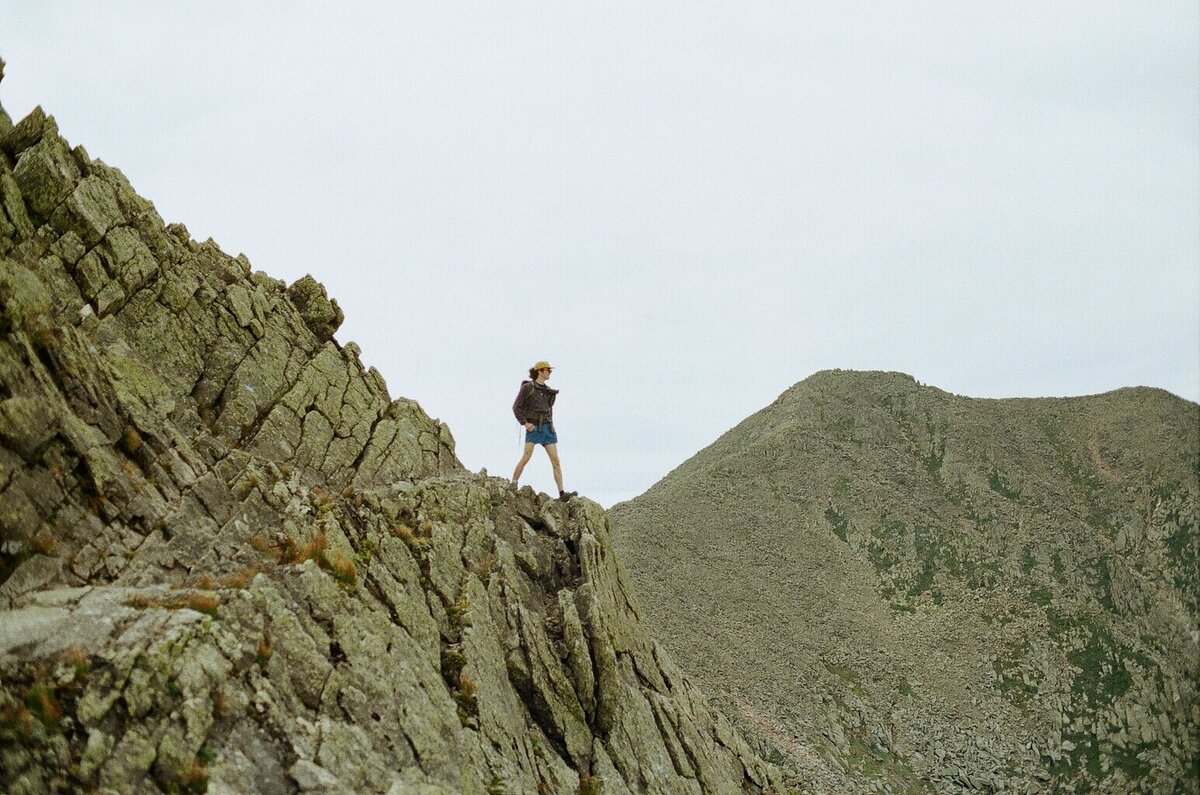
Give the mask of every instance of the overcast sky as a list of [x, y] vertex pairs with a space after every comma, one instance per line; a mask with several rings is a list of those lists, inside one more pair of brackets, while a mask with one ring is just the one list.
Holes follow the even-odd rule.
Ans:
[[[1200, 10], [1188, 2], [599, 2], [594, 3], [0, 2], [0, 55], [8, 62], [0, 100], [15, 121], [40, 103], [71, 142], [121, 170], [164, 217], [287, 282], [311, 272], [347, 312], [337, 340], [357, 342], [396, 396], [409, 396], [452, 427], [465, 466], [510, 476], [520, 444], [510, 405], [528, 366], [542, 357], [555, 364], [556, 416], [567, 485], [607, 505], [639, 494], [696, 451], [810, 373], [827, 368], [899, 370], [954, 393], [982, 397], [1076, 395], [1147, 384], [1200, 400]], [[523, 480], [551, 492], [550, 469], [539, 451]]]

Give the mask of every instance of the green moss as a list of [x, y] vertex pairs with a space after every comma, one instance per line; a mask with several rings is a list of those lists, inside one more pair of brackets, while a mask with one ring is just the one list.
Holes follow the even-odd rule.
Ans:
[[985, 530], [989, 525], [995, 521], [995, 515], [992, 513], [985, 513], [977, 512], [973, 506], [967, 509], [967, 518], [971, 520], [978, 530]]
[[469, 626], [470, 622], [468, 616], [471, 607], [471, 603], [464, 589], [453, 604], [448, 605], [446, 609], [448, 618], [452, 626], [456, 628], [460, 628], [464, 626]]
[[934, 580], [935, 572], [934, 562], [928, 559], [923, 562], [922, 568], [917, 576], [912, 582], [908, 590], [908, 596], [916, 596], [931, 589]]
[[1087, 626], [1086, 622], [1077, 619], [1054, 607], [1049, 607], [1046, 611], [1049, 633], [1052, 638], [1061, 642], [1070, 631], [1081, 624]]
[[1023, 576], [1029, 576], [1036, 566], [1036, 560], [1031, 546], [1025, 545], [1022, 552], [1021, 569]]
[[897, 556], [893, 554], [882, 544], [878, 542], [872, 542], [867, 549], [868, 557], [878, 572], [882, 574], [886, 572], [900, 562]]
[[954, 505], [961, 505], [967, 500], [968, 490], [966, 483], [960, 478], [956, 477], [952, 483], [947, 487], [946, 492], [947, 499]]
[[1098, 628], [1093, 630], [1083, 647], [1067, 651], [1068, 660], [1081, 670], [1075, 678], [1072, 688], [1076, 694], [1095, 704], [1110, 704], [1125, 694], [1132, 684], [1132, 679], [1122, 660], [1120, 649], [1107, 631]]
[[1113, 602], [1111, 588], [1111, 574], [1107, 560], [1101, 557], [1096, 563], [1094, 576], [1095, 586], [1097, 593], [1098, 599], [1102, 607], [1111, 612], [1115, 610], [1115, 603]]
[[372, 539], [368, 538], [359, 543], [355, 557], [364, 565], [369, 564], [374, 557], [378, 554], [378, 549], [376, 544]]
[[1015, 501], [1019, 501], [1021, 497], [1021, 492], [1013, 486], [993, 467], [988, 479], [989, 485], [993, 491], [1010, 500]]
[[1001, 674], [999, 687], [1002, 694], [1017, 706], [1023, 707], [1037, 697], [1038, 689], [1036, 685], [1027, 684], [1019, 674], [1010, 674], [1006, 671]]
[[864, 692], [861, 685], [860, 678], [854, 670], [846, 666], [828, 661], [823, 661], [824, 667], [832, 674], [849, 685], [852, 691], [861, 696]]
[[1064, 734], [1064, 739], [1074, 743], [1075, 748], [1066, 754], [1050, 768], [1050, 774], [1064, 779], [1085, 771], [1095, 780], [1102, 775], [1099, 744], [1094, 736], [1081, 733]]
[[838, 497], [844, 497], [849, 495], [852, 481], [849, 476], [842, 475], [838, 477], [833, 487], [832, 492], [833, 496]]
[[844, 542], [848, 542], [848, 521], [845, 515], [842, 513], [830, 503], [824, 515], [826, 519], [829, 523], [835, 535]]
[[1196, 559], [1200, 557], [1200, 537], [1197, 533], [1195, 507], [1189, 505], [1191, 496], [1177, 484], [1172, 484], [1156, 489], [1155, 494], [1164, 510], [1164, 517], [1160, 526], [1165, 530], [1165, 546], [1174, 584], [1186, 593], [1195, 594], [1200, 581], [1197, 577]]
[[846, 761], [848, 769], [854, 773], [856, 778], [876, 780], [882, 783], [886, 791], [908, 795], [915, 795], [931, 791], [921, 778], [905, 760], [886, 750], [855, 736], [850, 738], [850, 750]]
[[49, 683], [40, 681], [34, 683], [25, 691], [23, 701], [32, 716], [42, 723], [46, 729], [56, 729], [62, 715], [62, 710], [57, 701], [55, 690]]
[[1090, 526], [1096, 529], [1109, 530], [1113, 530], [1113, 521], [1114, 511], [1093, 501], [1088, 504], [1088, 515], [1085, 521]]
[[458, 707], [460, 722], [465, 726], [469, 726], [478, 718], [479, 712], [474, 681], [466, 675], [461, 675], [452, 695]]
[[1144, 781], [1151, 773], [1151, 766], [1139, 756], [1142, 754], [1151, 752], [1157, 747], [1153, 744], [1146, 743], [1126, 748], [1113, 748], [1111, 754], [1113, 766], [1119, 769], [1132, 779], [1136, 781]]
[[118, 440], [117, 445], [120, 450], [130, 457], [135, 456], [142, 448], [143, 442], [139, 433], [135, 427], [131, 426], [127, 426]]
[[927, 471], [936, 475], [941, 468], [944, 462], [946, 450], [945, 438], [940, 439], [931, 439], [927, 450], [923, 460], [924, 465]]
[[1041, 606], [1045, 607], [1049, 605], [1052, 598], [1052, 594], [1050, 590], [1043, 586], [1034, 586], [1030, 591], [1030, 600]]
[[441, 657], [441, 672], [443, 677], [447, 682], [452, 684], [457, 682], [458, 678], [466, 664], [466, 660], [465, 656], [457, 646], [450, 646], [442, 650]]
[[903, 538], [906, 533], [906, 525], [903, 521], [887, 518], [883, 515], [880, 520], [880, 525], [872, 530], [872, 535], [881, 539], [896, 539]]

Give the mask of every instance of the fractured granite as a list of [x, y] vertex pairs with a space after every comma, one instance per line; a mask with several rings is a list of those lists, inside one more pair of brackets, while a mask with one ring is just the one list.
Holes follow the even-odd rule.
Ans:
[[0, 773], [10, 793], [94, 790], [106, 792], [767, 793], [803, 788], [760, 759], [643, 630], [615, 557], [606, 514], [584, 498], [565, 504], [462, 469], [449, 430], [409, 399], [392, 399], [377, 371], [362, 367], [357, 347], [334, 340], [343, 313], [310, 276], [288, 287], [162, 220], [118, 172], [64, 142], [53, 119], [38, 109], [17, 124], [0, 124]]

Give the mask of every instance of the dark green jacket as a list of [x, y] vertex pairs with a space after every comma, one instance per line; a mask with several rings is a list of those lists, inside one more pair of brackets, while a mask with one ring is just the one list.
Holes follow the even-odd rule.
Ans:
[[527, 380], [522, 382], [517, 396], [513, 406], [513, 412], [518, 422], [522, 424], [529, 423], [537, 424], [553, 421], [552, 413], [554, 404], [558, 391], [547, 386], [533, 381]]

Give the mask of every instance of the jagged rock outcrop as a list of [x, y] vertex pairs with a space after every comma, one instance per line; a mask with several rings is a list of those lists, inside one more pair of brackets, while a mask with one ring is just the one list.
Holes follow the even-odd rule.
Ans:
[[289, 288], [160, 218], [118, 172], [66, 143], [39, 108], [16, 125], [0, 110], [0, 770], [6, 792], [105, 791], [488, 793], [763, 793], [789, 790], [777, 770], [761, 761], [643, 630], [612, 548], [606, 515], [587, 499], [560, 503], [460, 467], [449, 430], [408, 399], [391, 400], [379, 373], [360, 364], [357, 347], [332, 340], [342, 313], [310, 277]]
[[675, 470], [643, 495], [610, 511], [618, 548], [654, 634], [769, 757], [798, 768], [844, 792], [1042, 792], [1184, 793], [1200, 787], [1200, 534], [1200, 407], [1158, 389], [1137, 388], [1080, 398], [984, 400], [953, 396], [901, 374], [832, 371], [806, 378]]

